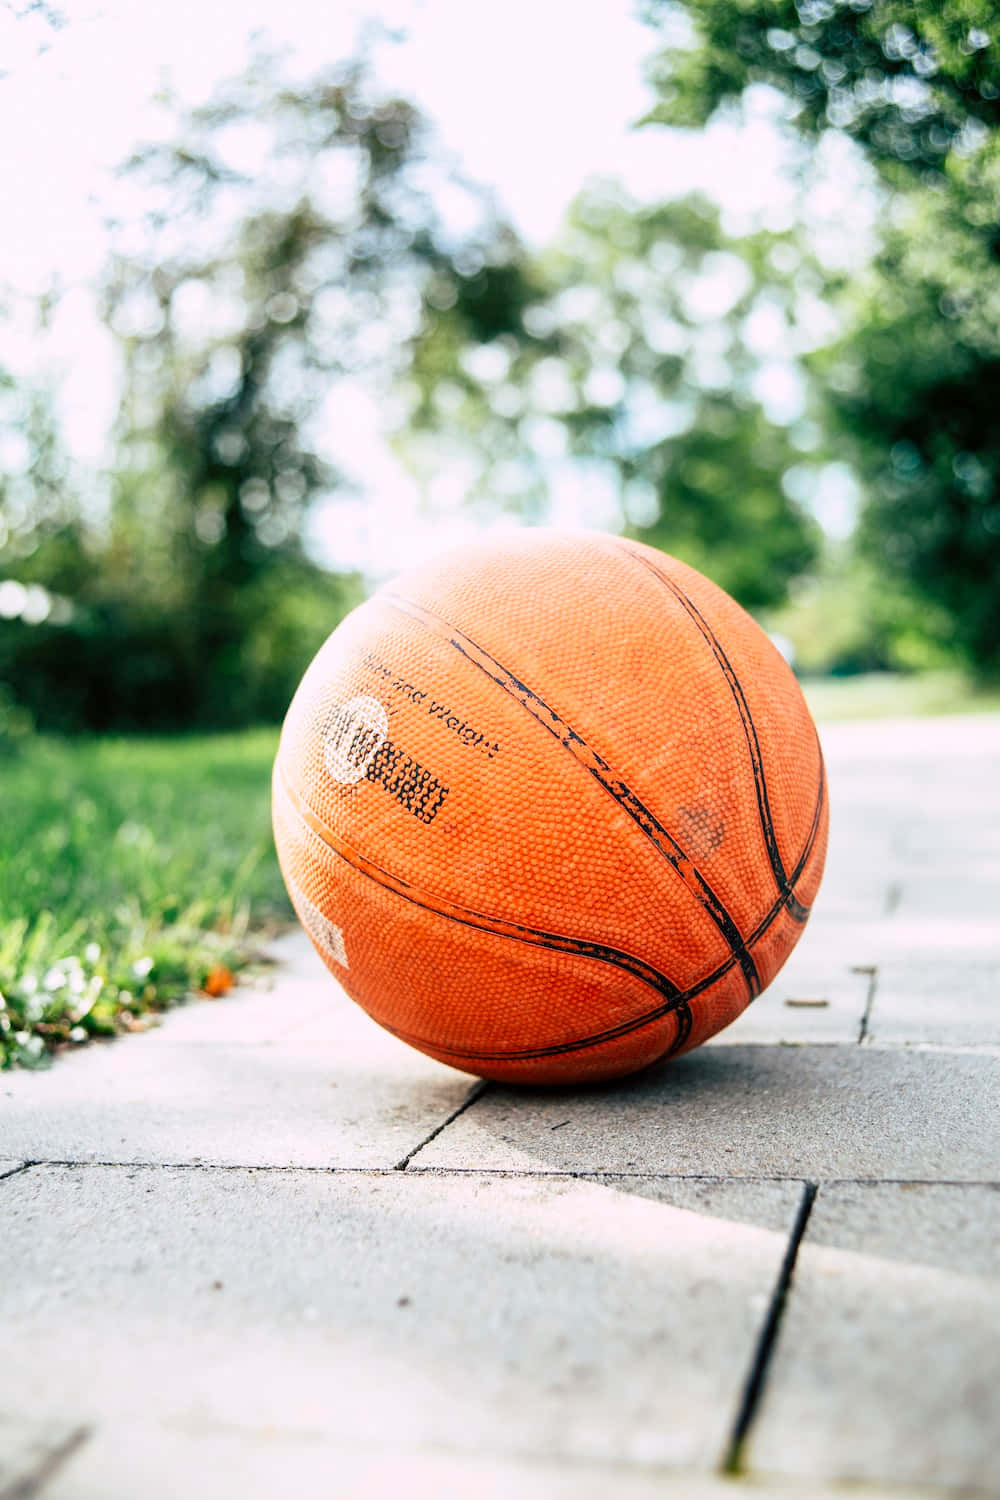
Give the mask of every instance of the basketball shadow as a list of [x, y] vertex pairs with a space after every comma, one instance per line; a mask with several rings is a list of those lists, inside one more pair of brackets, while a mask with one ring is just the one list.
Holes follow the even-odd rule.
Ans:
[[996, 1133], [969, 1130], [969, 1120], [996, 1119], [998, 1086], [994, 1060], [981, 1054], [829, 1045], [788, 1046], [726, 1044], [709, 1046], [621, 1081], [581, 1087], [518, 1087], [491, 1085], [414, 1163], [497, 1170], [753, 1179], [840, 1180], [991, 1180], [998, 1145]]

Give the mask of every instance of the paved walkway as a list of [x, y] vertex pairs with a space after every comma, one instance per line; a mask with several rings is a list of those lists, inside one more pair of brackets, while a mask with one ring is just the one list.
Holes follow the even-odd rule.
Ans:
[[63, 1059], [46, 1075], [0, 1075], [0, 1500], [251, 1500], [413, 1496], [589, 1500], [769, 1495], [1000, 1493], [1000, 1085], [1000, 718], [830, 727], [834, 836], [825, 888], [802, 945], [771, 990], [717, 1041], [675, 1064], [613, 1087], [550, 1091], [484, 1087], [395, 1043], [338, 993], [300, 938], [284, 940], [278, 988], [184, 1008], [157, 1030]]

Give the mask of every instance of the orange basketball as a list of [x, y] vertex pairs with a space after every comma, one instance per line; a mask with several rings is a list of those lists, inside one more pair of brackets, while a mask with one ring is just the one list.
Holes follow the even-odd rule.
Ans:
[[763, 631], [727, 594], [685, 564], [637, 543], [607, 535], [525, 530], [457, 549], [394, 580], [346, 618], [311, 663], [287, 715], [274, 770], [274, 829], [282, 870], [298, 915], [332, 974], [376, 1021], [420, 1050], [466, 1071], [512, 1082], [551, 1083], [613, 1077], [695, 1047], [734, 1019], [772, 979], [801, 934], [821, 878], [828, 827], [824, 769], [816, 731], [794, 676]]

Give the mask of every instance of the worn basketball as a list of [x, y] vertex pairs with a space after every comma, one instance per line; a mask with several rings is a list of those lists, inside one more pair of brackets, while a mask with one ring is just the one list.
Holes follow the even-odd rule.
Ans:
[[822, 874], [828, 825], [824, 767], [816, 731], [794, 676], [765, 633], [728, 595], [691, 567], [643, 545], [608, 535], [522, 530], [454, 550], [394, 580], [346, 618], [314, 658], [288, 712], [274, 769], [273, 824], [283, 875], [299, 918], [334, 977], [377, 1022], [416, 1048], [460, 1069], [507, 1082], [554, 1083], [622, 1075], [698, 1045], [737, 1017], [772, 979], [803, 931]]

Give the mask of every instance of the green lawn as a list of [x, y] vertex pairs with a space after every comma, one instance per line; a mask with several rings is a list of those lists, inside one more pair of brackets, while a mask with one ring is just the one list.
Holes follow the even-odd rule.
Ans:
[[842, 720], [958, 714], [984, 712], [1000, 712], [1000, 687], [989, 690], [975, 687], [965, 676], [955, 671], [935, 671], [918, 674], [873, 673], [852, 677], [805, 680], [803, 688], [813, 714], [819, 722]]
[[0, 762], [4, 801], [0, 837], [0, 1063], [39, 1064], [54, 1046], [140, 1025], [144, 1014], [163, 1008], [205, 985], [219, 988], [253, 949], [251, 934], [290, 915], [271, 841], [269, 775], [277, 740], [276, 730], [234, 735], [148, 739], [27, 740], [20, 753]]

